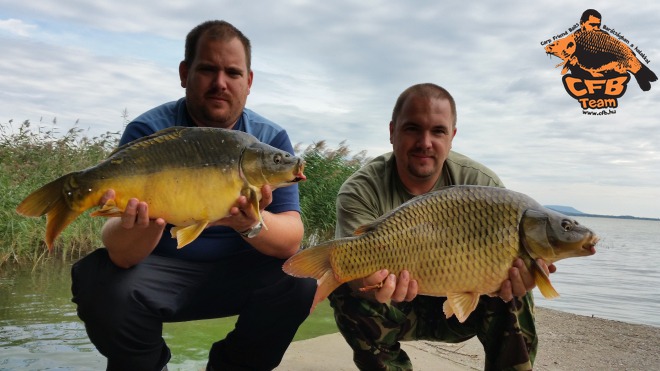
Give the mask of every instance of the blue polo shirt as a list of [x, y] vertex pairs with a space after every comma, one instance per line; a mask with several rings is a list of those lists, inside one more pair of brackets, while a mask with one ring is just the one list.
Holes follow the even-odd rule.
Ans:
[[[254, 248], [242, 238], [236, 231], [227, 227], [217, 226], [206, 228], [196, 240], [181, 249], [176, 248], [176, 239], [171, 238], [170, 231], [172, 226], [168, 225], [153, 254], [195, 261], [211, 261], [250, 250]], [[195, 126], [187, 110], [185, 97], [154, 108], [142, 114], [128, 124], [120, 140], [121, 145], [172, 126]], [[248, 109], [244, 109], [242, 114], [233, 129], [241, 131], [254, 135], [260, 141], [293, 154], [293, 148], [287, 133], [282, 127]], [[276, 213], [287, 211], [300, 211], [298, 191], [298, 184], [278, 189], [273, 192], [273, 202], [266, 208], [269, 212]]]

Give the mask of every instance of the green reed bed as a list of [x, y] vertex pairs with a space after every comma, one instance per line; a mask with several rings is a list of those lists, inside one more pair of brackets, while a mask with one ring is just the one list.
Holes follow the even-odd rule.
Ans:
[[[16, 213], [15, 208], [28, 194], [45, 184], [65, 174], [92, 166], [104, 159], [117, 145], [120, 136], [119, 132], [108, 132], [99, 136], [89, 137], [82, 128], [75, 126], [63, 133], [57, 133], [55, 121], [50, 125], [34, 125], [28, 121], [17, 124], [11, 120], [7, 123], [0, 123], [0, 266], [8, 262], [31, 264], [56, 257], [63, 260], [74, 260], [100, 246], [100, 230], [105, 218], [93, 218], [86, 213], [69, 225], [57, 239], [52, 254], [46, 249], [44, 241], [46, 219], [24, 217]], [[333, 237], [335, 222], [335, 201], [338, 190], [344, 180], [365, 162], [364, 152], [351, 156], [348, 147], [342, 142], [337, 149], [329, 149], [322, 141], [309, 146], [300, 153], [299, 145], [295, 151], [305, 159], [307, 164], [305, 171], [308, 181], [300, 183], [301, 214], [305, 225], [305, 245], [311, 245]]]
[[[17, 204], [32, 191], [64, 174], [86, 168], [97, 163], [107, 156], [118, 143], [119, 133], [108, 133], [95, 137], [88, 137], [81, 128], [74, 126], [64, 133], [57, 133], [55, 120], [49, 128], [42, 123], [34, 125], [27, 120], [19, 124], [10, 121], [0, 124], [0, 265], [6, 261], [25, 262], [37, 262], [48, 254], [43, 240], [45, 233], [45, 218], [29, 218], [18, 215], [15, 211]], [[56, 241], [54, 252], [62, 258], [74, 258], [81, 255], [92, 246], [99, 246], [99, 230], [104, 220], [97, 218], [82, 217], [72, 223]]]

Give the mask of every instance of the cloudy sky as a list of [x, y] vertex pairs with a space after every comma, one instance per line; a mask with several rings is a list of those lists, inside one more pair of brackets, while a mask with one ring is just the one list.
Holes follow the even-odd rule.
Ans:
[[241, 29], [252, 41], [255, 78], [247, 106], [286, 127], [294, 143], [307, 144], [326, 140], [332, 149], [344, 140], [354, 153], [364, 150], [372, 157], [389, 150], [388, 125], [392, 107], [400, 91], [418, 82], [435, 82], [453, 93], [458, 105], [458, 132], [452, 147], [497, 171], [507, 187], [530, 195], [543, 204], [569, 205], [588, 213], [660, 217], [660, 82], [652, 83], [651, 91], [643, 92], [632, 79], [614, 114], [606, 116], [586, 116], [562, 86], [560, 59], [546, 55], [542, 43], [574, 26], [585, 9], [596, 8], [603, 16], [603, 24], [616, 31], [646, 55], [649, 69], [660, 75], [660, 3], [608, 1], [413, 1], [211, 0], [178, 2], [109, 0], [50, 0], [28, 1], [0, 0], [0, 123], [29, 121], [51, 128], [54, 118], [61, 133], [76, 124], [93, 135], [122, 130], [124, 109], [131, 119], [152, 107], [183, 96], [177, 73], [187, 31], [206, 19], [225, 19]]

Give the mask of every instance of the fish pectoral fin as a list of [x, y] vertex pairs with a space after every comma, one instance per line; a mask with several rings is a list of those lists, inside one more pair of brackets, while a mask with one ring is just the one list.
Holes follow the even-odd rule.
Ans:
[[264, 222], [262, 215], [260, 211], [259, 204], [260, 199], [259, 194], [260, 190], [255, 187], [250, 185], [244, 190], [244, 194], [248, 200], [255, 215], [257, 215], [261, 224], [264, 229], [268, 230], [267, 226]]
[[452, 314], [456, 316], [460, 323], [463, 323], [474, 310], [479, 302], [479, 294], [477, 293], [463, 292], [465, 293], [447, 293], [447, 299], [443, 306], [443, 310], [447, 318], [451, 317]]
[[548, 276], [538, 265], [538, 263], [533, 259], [533, 275], [535, 283], [544, 297], [548, 299], [553, 299], [559, 297], [559, 293], [553, 287]]
[[195, 240], [202, 232], [205, 229], [209, 222], [208, 220], [204, 220], [195, 224], [184, 227], [173, 227], [171, 230], [171, 237], [177, 239], [177, 249], [180, 249]]
[[119, 207], [118, 208], [114, 199], [110, 199], [98, 210], [95, 211], [90, 214], [92, 216], [113, 217], [117, 217], [122, 215], [124, 210], [121, 210]]

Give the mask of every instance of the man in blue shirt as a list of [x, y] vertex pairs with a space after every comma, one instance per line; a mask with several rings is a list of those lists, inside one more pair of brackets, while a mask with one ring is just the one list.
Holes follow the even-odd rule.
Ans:
[[[261, 214], [268, 229], [261, 230], [261, 223], [242, 195], [228, 216], [213, 223], [185, 249], [176, 249], [176, 240], [170, 238], [170, 226], [162, 218], [150, 219], [148, 203], [132, 198], [121, 217], [110, 218], [103, 227], [102, 238], [105, 248], [99, 249], [75, 264], [72, 269], [72, 286], [73, 298], [92, 342], [108, 360], [108, 370], [162, 370], [170, 358], [170, 352], [162, 337], [162, 323], [239, 315], [235, 329], [211, 347], [207, 370], [236, 369], [267, 370], [277, 366], [299, 326], [308, 315], [316, 287], [315, 280], [294, 278], [282, 273], [282, 261], [298, 251], [303, 235], [297, 184], [272, 191], [267, 185], [262, 188]], [[128, 124], [119, 144], [124, 144], [167, 127], [176, 126], [220, 127], [250, 133], [264, 143], [294, 153], [286, 130], [245, 107], [253, 78], [250, 42], [238, 29], [225, 21], [208, 21], [194, 28], [186, 37], [185, 56], [179, 67], [181, 86], [186, 89], [185, 98], [159, 106], [143, 114]], [[100, 204], [114, 197], [114, 190], [108, 190]]]

